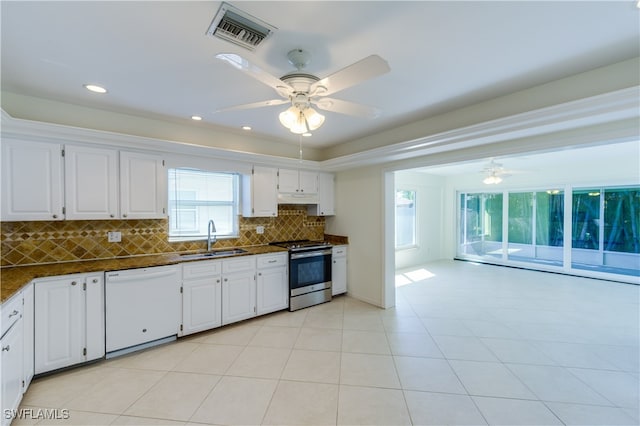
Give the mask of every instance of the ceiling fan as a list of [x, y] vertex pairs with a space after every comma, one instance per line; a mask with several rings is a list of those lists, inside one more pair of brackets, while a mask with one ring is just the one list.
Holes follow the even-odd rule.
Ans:
[[313, 107], [327, 111], [367, 118], [374, 118], [379, 115], [380, 109], [347, 101], [326, 97], [362, 82], [389, 72], [390, 68], [386, 61], [377, 55], [371, 55], [344, 68], [322, 79], [311, 74], [302, 71], [311, 61], [310, 53], [302, 49], [292, 49], [287, 55], [290, 63], [296, 67], [295, 71], [278, 78], [266, 72], [248, 60], [234, 53], [222, 53], [215, 56], [221, 60], [273, 89], [281, 98], [234, 106], [218, 110], [218, 112], [288, 104], [292, 105], [279, 115], [280, 122], [292, 132], [298, 134], [302, 134], [320, 127], [324, 121], [324, 116], [318, 113]]
[[505, 178], [511, 176], [511, 173], [505, 169], [501, 163], [497, 163], [494, 159], [491, 159], [489, 163], [483, 168], [483, 173], [487, 176], [483, 179], [483, 183], [488, 184], [497, 184], [501, 182]]

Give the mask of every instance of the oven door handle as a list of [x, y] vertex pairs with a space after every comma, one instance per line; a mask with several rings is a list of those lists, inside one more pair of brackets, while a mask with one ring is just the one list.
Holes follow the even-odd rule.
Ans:
[[294, 260], [297, 259], [313, 257], [329, 255], [331, 255], [333, 250], [329, 249], [328, 250], [316, 251], [307, 252], [299, 253], [291, 253], [290, 258], [290, 259]]

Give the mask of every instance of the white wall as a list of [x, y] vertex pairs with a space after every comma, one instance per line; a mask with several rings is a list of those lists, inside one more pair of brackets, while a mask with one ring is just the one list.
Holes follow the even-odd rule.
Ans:
[[382, 276], [384, 272], [383, 251], [384, 232], [383, 219], [383, 174], [379, 167], [368, 167], [341, 172], [336, 175], [335, 185], [336, 217], [327, 218], [325, 230], [330, 234], [349, 236], [348, 271], [348, 293], [354, 297], [372, 304], [381, 306], [383, 302], [383, 281]]

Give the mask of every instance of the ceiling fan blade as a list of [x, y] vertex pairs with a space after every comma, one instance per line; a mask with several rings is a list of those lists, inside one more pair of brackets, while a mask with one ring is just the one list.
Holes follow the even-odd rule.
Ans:
[[312, 100], [311, 103], [315, 105], [320, 109], [333, 112], [355, 116], [366, 118], [375, 118], [381, 113], [380, 109], [351, 102], [330, 98], [322, 98], [318, 100]]
[[230, 53], [222, 53], [215, 55], [216, 58], [221, 60], [235, 68], [245, 73], [266, 85], [273, 88], [280, 96], [287, 98], [289, 94], [293, 91], [292, 87], [278, 78], [268, 73], [246, 59], [236, 54]]
[[315, 93], [323, 96], [332, 94], [370, 79], [389, 72], [390, 68], [387, 62], [378, 55], [371, 55], [328, 76], [311, 85], [310, 89], [310, 93]]
[[263, 107], [279, 105], [285, 104], [291, 102], [288, 100], [282, 99], [273, 99], [275, 100], [262, 101], [253, 103], [245, 104], [222, 108], [215, 111], [215, 113], [222, 112], [237, 110], [242, 110]]

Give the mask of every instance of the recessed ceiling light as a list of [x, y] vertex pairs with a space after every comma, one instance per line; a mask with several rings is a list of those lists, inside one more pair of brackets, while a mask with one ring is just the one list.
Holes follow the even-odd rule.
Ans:
[[248, 131], [252, 130], [252, 127], [251, 126], [243, 125], [245, 126], [240, 127], [244, 130]]
[[302, 136], [307, 137], [311, 137], [312, 135], [312, 133], [306, 132], [307, 133], [303, 133]]
[[84, 87], [88, 90], [93, 92], [102, 94], [107, 93], [107, 90], [103, 87], [97, 85], [91, 84], [85, 84]]
[[202, 119], [202, 117], [200, 116], [195, 115], [191, 116], [191, 119], [195, 121], [201, 121]]

